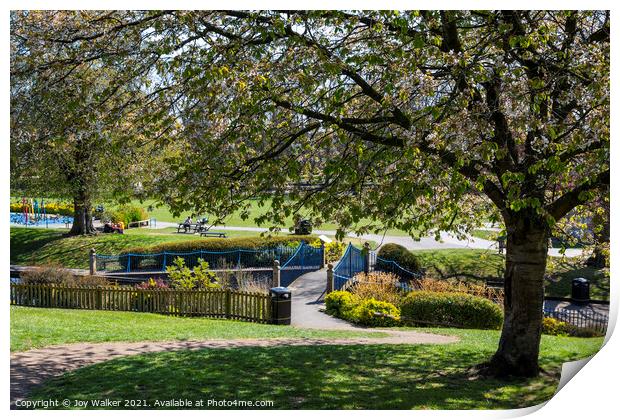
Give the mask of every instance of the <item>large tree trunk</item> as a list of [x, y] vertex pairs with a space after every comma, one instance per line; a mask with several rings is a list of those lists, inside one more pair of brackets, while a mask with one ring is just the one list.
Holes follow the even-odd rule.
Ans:
[[70, 235], [78, 235], [91, 234], [96, 232], [93, 225], [90, 200], [88, 196], [85, 192], [79, 192], [74, 198], [74, 219], [72, 227], [70, 231]]
[[538, 359], [542, 325], [542, 313], [544, 297], [544, 277], [546, 266], [549, 236], [549, 230], [544, 220], [535, 214], [512, 214], [506, 222], [507, 234], [505, 284], [505, 318], [498, 349], [487, 367], [492, 375], [501, 377], [508, 376], [533, 377], [539, 374]]

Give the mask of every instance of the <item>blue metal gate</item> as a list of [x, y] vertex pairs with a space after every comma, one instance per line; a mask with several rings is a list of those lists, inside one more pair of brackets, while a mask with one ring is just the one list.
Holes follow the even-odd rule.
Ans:
[[288, 287], [295, 279], [308, 272], [319, 270], [323, 263], [323, 253], [324, 251], [322, 247], [314, 247], [302, 241], [297, 250], [285, 263], [281, 265], [280, 278], [280, 285], [283, 287]]
[[365, 259], [362, 250], [354, 247], [350, 242], [342, 258], [340, 260], [333, 271], [334, 277], [334, 290], [343, 290], [346, 286], [348, 281], [357, 274], [364, 271]]

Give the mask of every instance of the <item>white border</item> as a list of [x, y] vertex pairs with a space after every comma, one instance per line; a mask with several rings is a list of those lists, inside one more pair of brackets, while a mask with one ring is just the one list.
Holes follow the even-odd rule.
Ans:
[[[366, 1], [321, 0], [310, 2], [229, 0], [225, 2], [177, 0], [173, 2], [160, 0], [140, 1], [126, 1], [111, 0], [104, 2], [82, 1], [11, 1], [3, 2], [5, 12], [0, 23], [3, 37], [2, 48], [4, 70], [1, 74], [5, 97], [2, 102], [3, 128], [1, 161], [2, 173], [0, 214], [8, 214], [9, 180], [9, 58], [9, 36], [8, 13], [10, 9], [252, 9], [412, 9], [416, 8], [427, 9], [483, 9], [494, 8], [535, 9], [612, 9], [612, 21], [615, 17], [615, 4], [610, 1], [593, 0], [588, 2], [568, 0], [560, 1], [473, 1], [435, 0], [431, 2], [407, 1], [378, 2]], [[549, 419], [550, 416], [564, 419], [575, 418], [609, 418], [618, 408], [618, 384], [620, 369], [620, 346], [617, 336], [608, 337], [608, 341], [602, 350], [545, 406], [532, 409], [501, 411], [418, 411], [411, 413], [398, 411], [376, 412], [325, 411], [320, 413], [306, 411], [286, 412], [254, 412], [246, 414], [226, 412], [194, 412], [186, 411], [182, 413], [156, 412], [141, 413], [149, 418], [166, 419], [175, 415], [192, 418], [251, 416], [257, 419], [294, 417], [301, 420], [327, 416], [336, 416], [340, 419], [377, 419], [377, 417], [404, 418], [492, 418], [515, 417], [531, 413], [531, 418]], [[85, 416], [104, 419], [135, 416], [126, 412], [21, 412], [11, 411], [10, 415], [16, 417], [76, 418]], [[2, 371], [3, 405], [8, 411], [9, 377], [9, 351], [8, 346], [9, 308], [6, 304], [2, 309], [3, 346], [2, 351], [5, 360]], [[0, 224], [0, 236], [3, 245], [2, 272], [9, 273], [9, 224], [4, 222]], [[620, 294], [614, 280], [611, 292], [612, 308], [610, 319], [615, 325]], [[612, 214], [618, 214], [618, 182], [612, 184]], [[612, 57], [618, 57], [617, 38], [614, 20], [612, 27]], [[612, 222], [612, 255], [615, 255], [615, 241], [620, 238], [617, 225]], [[612, 116], [617, 116], [618, 101], [612, 93]], [[0, 289], [3, 297], [8, 295], [8, 282], [0, 282]], [[612, 145], [612, 172], [615, 168], [616, 146]], [[612, 66], [612, 80], [618, 81], [617, 66]], [[612, 117], [612, 137], [617, 141], [615, 125]]]

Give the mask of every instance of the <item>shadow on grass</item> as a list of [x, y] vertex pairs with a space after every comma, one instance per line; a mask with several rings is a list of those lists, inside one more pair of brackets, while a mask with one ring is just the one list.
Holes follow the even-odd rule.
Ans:
[[156, 400], [179, 399], [204, 400], [206, 409], [209, 400], [272, 400], [276, 409], [304, 408], [309, 409], [435, 409], [514, 408], [534, 405], [550, 399], [557, 385], [560, 360], [547, 359], [547, 375], [536, 379], [507, 381], [470, 377], [468, 368], [490, 357], [488, 349], [457, 346], [410, 346], [400, 345], [331, 346], [289, 346], [265, 348], [245, 348], [154, 353], [117, 359], [83, 368], [52, 380], [35, 390], [32, 399], [64, 398], [86, 400], [107, 398], [147, 400], [151, 405]]
[[36, 259], [27, 257], [32, 257], [32, 253], [51, 243], [61, 240], [65, 232], [64, 230], [57, 230], [17, 228], [12, 228], [10, 232], [10, 264], [36, 264]]

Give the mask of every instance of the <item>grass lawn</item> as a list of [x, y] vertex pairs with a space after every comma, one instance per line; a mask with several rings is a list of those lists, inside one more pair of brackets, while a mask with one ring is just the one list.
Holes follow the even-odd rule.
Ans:
[[[441, 279], [449, 279], [484, 283], [487, 278], [502, 278], [504, 270], [505, 256], [484, 250], [464, 249], [442, 249], [440, 250], [428, 250], [412, 251], [416, 256], [429, 277]], [[592, 299], [609, 300], [609, 277], [604, 271], [586, 267], [576, 258], [564, 258], [550, 257], [547, 269], [547, 278], [545, 282], [545, 295], [556, 297], [569, 297], [571, 290], [571, 280], [577, 277], [584, 277], [591, 281], [590, 291]]]
[[431, 331], [459, 335], [461, 342], [445, 345], [424, 345], [286, 346], [267, 348], [210, 349], [195, 351], [163, 352], [120, 358], [82, 368], [46, 382], [32, 394], [31, 399], [66, 399], [90, 400], [107, 398], [113, 400], [136, 399], [153, 405], [156, 400], [184, 399], [205, 401], [205, 409], [208, 400], [273, 400], [275, 409], [504, 409], [531, 406], [548, 400], [556, 390], [562, 363], [592, 355], [601, 347], [602, 339], [543, 337], [540, 362], [545, 372], [540, 378], [525, 380], [499, 380], [474, 377], [469, 368], [488, 359], [496, 349], [499, 332], [493, 331], [440, 329]]
[[52, 309], [11, 306], [10, 317], [11, 351], [20, 351], [67, 343], [124, 341], [128, 342], [147, 341], [268, 338], [334, 338], [379, 337], [387, 335], [380, 333], [341, 331], [326, 331], [311, 329], [301, 329], [288, 326], [266, 325], [239, 321], [176, 317], [145, 313]]
[[[241, 212], [235, 212], [223, 221], [222, 225], [237, 227], [254, 227], [258, 226], [254, 220], [257, 217], [265, 213], [270, 209], [271, 203], [268, 199], [263, 207], [259, 206], [257, 201], [250, 201], [249, 218], [244, 220], [241, 216]], [[131, 203], [140, 206], [146, 209], [149, 205], [153, 205], [153, 210], [148, 215], [158, 221], [171, 222], [180, 222], [188, 216], [189, 212], [182, 213], [179, 217], [175, 217], [166, 207], [157, 207], [154, 200], [148, 200], [142, 203], [136, 200]], [[315, 229], [326, 230], [336, 230], [338, 226], [333, 223], [324, 223], [319, 226], [314, 226]], [[293, 216], [287, 217], [284, 225], [279, 227], [284, 231], [288, 231], [288, 229], [294, 225]], [[406, 232], [396, 229], [388, 229], [385, 235], [408, 236]], [[262, 225], [261, 227], [267, 228], [271, 225]], [[215, 222], [215, 217], [210, 216], [211, 220]]]

